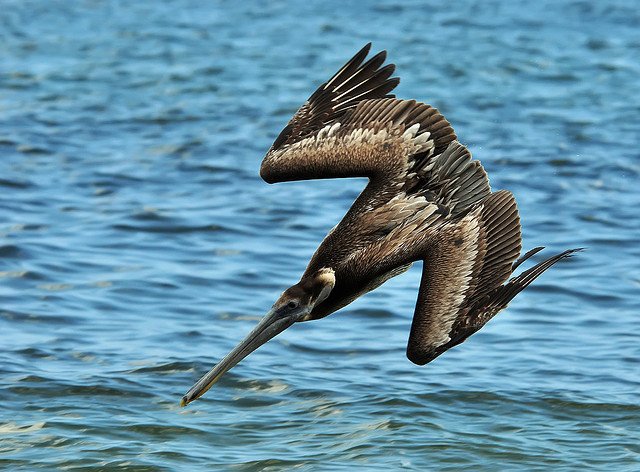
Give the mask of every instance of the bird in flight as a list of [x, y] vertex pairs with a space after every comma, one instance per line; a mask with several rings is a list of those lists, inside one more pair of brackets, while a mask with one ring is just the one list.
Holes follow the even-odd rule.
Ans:
[[515, 198], [511, 192], [504, 190], [492, 192], [487, 175], [480, 162], [472, 159], [469, 150], [459, 142], [449, 122], [432, 106], [412, 100], [397, 99], [391, 92], [399, 82], [393, 64], [384, 65], [387, 53], [383, 51], [366, 60], [371, 46], [370, 42], [314, 92], [295, 114], [276, 139], [262, 162], [260, 175], [268, 183], [314, 179], [350, 177], [367, 177], [370, 181], [338, 225], [331, 230], [314, 254], [299, 282], [286, 289], [270, 310], [245, 339], [194, 385], [182, 399], [182, 407], [199, 398], [231, 368], [253, 351], [295, 323], [320, 319], [344, 307], [389, 279], [406, 271], [415, 261], [422, 261], [422, 276], [406, 352], [409, 360], [418, 365], [426, 364], [478, 331], [519, 293], [551, 266], [580, 249], [568, 250], [553, 256], [512, 278], [512, 273], [523, 262], [543, 248], [538, 246], [521, 256], [521, 227]]

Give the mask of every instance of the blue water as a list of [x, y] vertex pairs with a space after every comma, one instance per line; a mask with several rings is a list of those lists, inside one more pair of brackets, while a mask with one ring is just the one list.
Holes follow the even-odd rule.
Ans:
[[[273, 471], [284, 470], [640, 470], [640, 10], [635, 1], [609, 1], [309, 2], [156, 2], [4, 0], [0, 12], [0, 469], [200, 470]], [[325, 320], [297, 325], [246, 359], [201, 400], [181, 410], [179, 397], [247, 332], [286, 287], [297, 281], [314, 249], [363, 187], [364, 181], [314, 181], [269, 186], [259, 179], [258, 166], [271, 142], [302, 100], [370, 39], [398, 65], [398, 96], [426, 101], [440, 108], [490, 175], [493, 188], [513, 190], [521, 209], [525, 248], [546, 244], [551, 252], [585, 245], [589, 250], [551, 270], [478, 334], [424, 368], [413, 365], [403, 356], [420, 277], [420, 265]]]

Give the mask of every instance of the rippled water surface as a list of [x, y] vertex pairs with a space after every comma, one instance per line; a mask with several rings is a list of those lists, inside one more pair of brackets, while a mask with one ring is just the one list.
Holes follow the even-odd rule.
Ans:
[[[5, 0], [0, 13], [0, 468], [175, 470], [584, 470], [638, 470], [640, 466], [640, 105], [640, 10], [634, 1], [293, 2], [150, 2]], [[286, 286], [296, 282], [319, 241], [334, 226], [363, 186], [363, 181], [314, 181], [267, 186], [258, 176], [259, 163], [269, 145], [298, 105], [347, 58], [370, 39], [378, 49], [387, 49], [402, 78], [398, 96], [424, 100], [440, 108], [489, 172], [493, 187], [513, 190], [520, 205], [526, 247], [545, 244], [553, 251], [584, 245], [589, 250], [551, 270], [482, 331], [424, 368], [412, 365], [404, 354], [421, 269], [416, 267], [328, 319], [294, 326], [232, 370], [204, 399], [182, 410], [177, 403], [188, 387], [246, 333]]]

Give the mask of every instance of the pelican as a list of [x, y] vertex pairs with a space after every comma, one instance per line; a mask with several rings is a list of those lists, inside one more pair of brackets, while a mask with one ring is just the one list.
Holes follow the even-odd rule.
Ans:
[[492, 193], [487, 175], [480, 162], [472, 159], [469, 150], [459, 142], [449, 122], [432, 106], [412, 100], [400, 100], [390, 93], [400, 81], [393, 76], [394, 64], [385, 65], [386, 50], [366, 60], [371, 47], [370, 42], [314, 92], [279, 134], [261, 164], [260, 175], [268, 183], [314, 179], [350, 177], [365, 177], [370, 180], [339, 224], [330, 231], [312, 257], [299, 282], [285, 290], [262, 320], [239, 344], [184, 395], [180, 404], [184, 406], [202, 396], [228, 371], [253, 351], [295, 323], [320, 319], [346, 306], [359, 297], [409, 269], [414, 262], [422, 261], [422, 275], [406, 353], [411, 362], [422, 366], [475, 333], [548, 268], [581, 249], [567, 250], [553, 256], [512, 278], [515, 268], [544, 247], [537, 247], [521, 256], [521, 229], [517, 205], [512, 193], [503, 189]]

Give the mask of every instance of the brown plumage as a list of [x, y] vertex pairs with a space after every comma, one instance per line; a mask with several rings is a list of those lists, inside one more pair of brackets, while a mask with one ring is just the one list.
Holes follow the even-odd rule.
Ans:
[[327, 235], [313, 256], [300, 281], [285, 291], [265, 318], [242, 343], [197, 383], [183, 399], [183, 405], [199, 397], [230, 368], [266, 341], [296, 322], [317, 319], [327, 316], [409, 268], [413, 262], [423, 261], [422, 278], [407, 349], [407, 357], [416, 364], [425, 364], [473, 334], [550, 266], [577, 250], [569, 250], [552, 257], [509, 280], [515, 267], [542, 248], [536, 248], [518, 259], [521, 249], [521, 230], [517, 207], [513, 194], [504, 190], [492, 193], [487, 175], [479, 161], [473, 160], [467, 148], [459, 143], [450, 123], [434, 107], [411, 100], [400, 100], [389, 94], [400, 80], [392, 77], [395, 66], [383, 64], [387, 53], [382, 52], [365, 62], [370, 47], [369, 43], [316, 91], [296, 113], [277, 138], [261, 164], [260, 175], [269, 183], [297, 180], [344, 177], [367, 177], [370, 181], [340, 223]]

